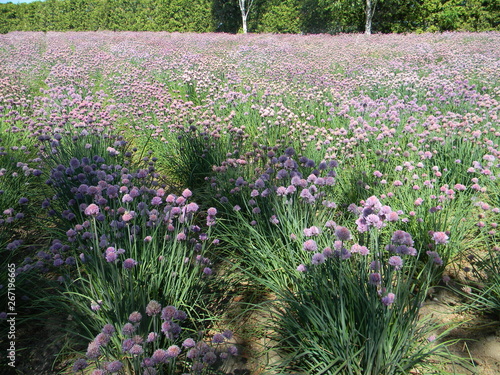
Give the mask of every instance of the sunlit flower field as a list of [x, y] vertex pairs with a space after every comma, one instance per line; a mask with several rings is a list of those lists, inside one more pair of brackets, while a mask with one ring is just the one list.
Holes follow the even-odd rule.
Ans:
[[[500, 320], [500, 127], [500, 33], [453, 33], [410, 35], [246, 35], [127, 32], [65, 33], [13, 33], [0, 35], [0, 294], [1, 342], [6, 343], [8, 356], [1, 359], [2, 372], [42, 374], [226, 374], [245, 370], [251, 374], [328, 374], [365, 375], [469, 373], [480, 370], [473, 358], [449, 350], [463, 339], [451, 334], [466, 318], [444, 325], [421, 309], [441, 291], [454, 296], [453, 313], [486, 318], [496, 330]], [[32, 357], [45, 357], [50, 366], [35, 367]], [[51, 351], [43, 351], [47, 339], [55, 344]], [[258, 328], [249, 333], [249, 320]]]

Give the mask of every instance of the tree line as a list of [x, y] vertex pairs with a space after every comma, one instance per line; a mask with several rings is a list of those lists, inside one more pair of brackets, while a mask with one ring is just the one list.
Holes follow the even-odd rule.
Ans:
[[327, 33], [366, 32], [369, 26], [371, 32], [389, 33], [447, 31], [475, 31], [500, 30], [500, 0], [275, 0], [227, 0], [47, 0], [18, 4], [0, 4], [0, 32], [19, 31], [95, 31], [99, 30], [130, 31], [207, 32], [224, 32], [235, 33], [243, 31], [277, 33]]

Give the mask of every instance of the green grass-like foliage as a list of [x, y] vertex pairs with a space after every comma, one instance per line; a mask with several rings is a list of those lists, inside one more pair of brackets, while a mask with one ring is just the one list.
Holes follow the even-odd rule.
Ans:
[[[392, 254], [377, 244], [377, 232], [371, 232], [370, 254], [337, 254], [320, 264], [307, 265], [307, 271], [296, 277], [293, 289], [279, 291], [275, 319], [278, 334], [275, 338], [278, 343], [276, 347], [283, 355], [283, 361], [277, 365], [278, 373], [283, 374], [291, 372], [313, 374], [364, 374], [379, 375], [406, 373], [416, 367], [424, 366], [431, 355], [439, 353], [445, 345], [436, 343], [431, 331], [437, 327], [429, 321], [419, 321], [419, 311], [436, 266], [431, 259], [422, 269], [416, 256], [402, 256], [403, 264], [401, 270], [387, 263]], [[380, 279], [371, 277], [376, 273]], [[379, 270], [373, 262], [380, 264]]]

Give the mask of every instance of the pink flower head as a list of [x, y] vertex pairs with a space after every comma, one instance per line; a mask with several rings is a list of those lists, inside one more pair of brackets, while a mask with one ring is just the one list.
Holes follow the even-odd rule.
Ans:
[[305, 241], [303, 245], [303, 249], [307, 251], [316, 251], [318, 247], [317, 248], [317, 244], [314, 240], [310, 239], [310, 240]]
[[449, 238], [447, 234], [444, 232], [434, 232], [432, 236], [436, 244], [445, 244], [447, 243]]
[[125, 222], [127, 222], [133, 219], [135, 215], [135, 212], [131, 211], [127, 211], [123, 214], [122, 219]]
[[98, 215], [100, 211], [99, 207], [95, 204], [91, 203], [93, 204], [88, 205], [85, 209], [84, 213], [89, 216], [96, 216]]
[[393, 293], [389, 293], [384, 297], [383, 297], [381, 301], [385, 306], [389, 306], [394, 303], [395, 298], [395, 294]]

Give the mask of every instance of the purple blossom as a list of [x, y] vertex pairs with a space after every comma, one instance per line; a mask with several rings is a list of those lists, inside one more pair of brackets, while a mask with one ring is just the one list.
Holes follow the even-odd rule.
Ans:
[[100, 211], [99, 207], [95, 204], [91, 203], [93, 204], [88, 205], [85, 209], [84, 213], [89, 216], [96, 216], [98, 215]]
[[191, 338], [187, 338], [189, 339], [185, 339], [182, 345], [183, 347], [188, 348], [193, 348], [196, 344], [196, 342]]
[[426, 253], [433, 261], [433, 262], [439, 266], [441, 266], [443, 265], [443, 261], [442, 259], [436, 251], [427, 251]]
[[410, 234], [404, 231], [400, 230], [396, 230], [393, 234], [391, 241], [396, 244], [409, 246], [413, 246], [414, 242]]
[[182, 196], [187, 199], [188, 197], [189, 199], [192, 195], [192, 192], [188, 189], [187, 188], [182, 192]]
[[311, 226], [310, 228], [305, 228], [303, 232], [306, 237], [317, 236], [320, 234], [320, 230], [319, 228], [315, 226]]
[[173, 306], [167, 306], [161, 310], [161, 319], [164, 320], [168, 321], [172, 320], [175, 316], [177, 312], [177, 309]]
[[374, 285], [376, 286], [381, 284], [381, 282], [382, 278], [380, 273], [371, 273], [369, 276], [369, 284]]
[[306, 266], [304, 264], [300, 264], [297, 268], [297, 271], [302, 272], [306, 272], [307, 270]]
[[161, 204], [162, 202], [162, 201], [161, 197], [156, 196], [154, 197], [153, 197], [151, 201], [151, 205], [157, 206]]
[[138, 311], [131, 313], [128, 318], [130, 322], [135, 323], [141, 322], [142, 316]]
[[87, 367], [88, 367], [88, 364], [86, 360], [82, 358], [81, 358], [77, 360], [76, 360], [72, 368], [73, 372], [77, 372], [81, 371]]
[[395, 299], [395, 294], [391, 293], [388, 293], [386, 296], [382, 297], [381, 301], [385, 306], [389, 306], [393, 304]]
[[225, 337], [221, 334], [219, 333], [217, 333], [213, 336], [212, 341], [212, 342], [216, 344], [220, 344], [224, 342], [225, 341]]
[[105, 367], [107, 371], [108, 371], [111, 373], [116, 373], [120, 371], [123, 367], [123, 363], [119, 361], [114, 361], [109, 363], [105, 366]]
[[169, 358], [173, 358], [177, 357], [181, 352], [181, 349], [176, 345], [171, 345], [167, 350], [167, 355]]
[[141, 345], [135, 344], [129, 349], [129, 353], [133, 355], [139, 355], [144, 353], [144, 350]]
[[393, 256], [389, 258], [388, 263], [389, 265], [393, 266], [396, 270], [400, 270], [401, 269], [403, 265], [403, 261], [401, 257], [397, 256]]
[[321, 264], [325, 262], [325, 256], [321, 253], [317, 253], [313, 255], [311, 261], [312, 264], [315, 265]]
[[187, 205], [186, 206], [186, 212], [189, 213], [193, 213], [198, 211], [199, 207], [196, 203], [192, 202]]
[[447, 234], [444, 232], [434, 232], [432, 235], [432, 237], [436, 244], [445, 244], [447, 243], [449, 238]]
[[124, 352], [128, 352], [135, 344], [134, 340], [132, 339], [124, 339], [122, 343], [122, 351]]
[[153, 354], [151, 358], [154, 364], [165, 363], [167, 362], [169, 357], [167, 351], [163, 349], [157, 349]]
[[123, 268], [127, 269], [131, 269], [132, 268], [138, 264], [134, 259], [130, 258], [129, 258], [123, 261]]
[[335, 229], [335, 234], [340, 241], [346, 241], [351, 239], [352, 237], [350, 232], [346, 227], [338, 226]]
[[155, 332], [150, 332], [147, 337], [146, 342], [149, 343], [153, 342], [154, 341], [158, 338], [158, 334]]
[[93, 342], [89, 343], [86, 353], [86, 357], [89, 359], [94, 359], [98, 358], [101, 354], [100, 344], [99, 346], [95, 341], [91, 341]]
[[111, 324], [107, 324], [102, 328], [102, 332], [109, 335], [113, 334], [115, 331], [115, 329], [113, 325]]
[[134, 325], [130, 323], [126, 323], [122, 329], [122, 333], [125, 335], [129, 335], [129, 336], [133, 334], [134, 333], [136, 329]]
[[306, 251], [317, 251], [318, 247], [317, 244], [314, 240], [310, 239], [308, 240], [306, 240], [303, 244], [303, 249]]

